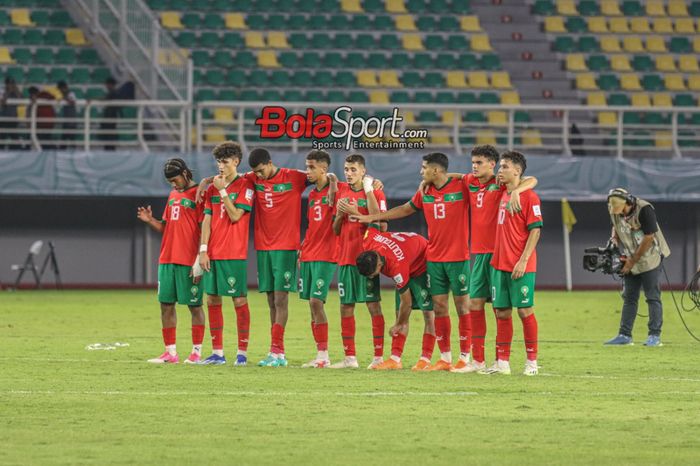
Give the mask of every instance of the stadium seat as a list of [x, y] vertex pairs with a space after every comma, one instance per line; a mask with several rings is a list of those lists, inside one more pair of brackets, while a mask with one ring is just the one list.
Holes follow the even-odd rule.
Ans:
[[500, 93], [501, 104], [508, 105], [520, 105], [521, 101], [518, 92], [514, 91], [509, 91], [505, 92]]
[[248, 48], [265, 48], [266, 46], [262, 33], [258, 32], [246, 32], [245, 35], [245, 46]]
[[488, 36], [489, 35], [481, 34], [479, 35], [475, 35], [471, 37], [471, 50], [479, 52], [491, 52], [492, 48]]
[[72, 19], [69, 14], [67, 10], [57, 10], [52, 12], [50, 16], [49, 25], [54, 27], [67, 28], [74, 27], [75, 25]]
[[588, 31], [594, 33], [607, 33], [608, 29], [607, 22], [605, 17], [588, 17], [587, 22]]
[[16, 62], [15, 61], [12, 57], [8, 48], [6, 47], [0, 47], [0, 64], [13, 64]]
[[448, 87], [453, 88], [468, 88], [469, 86], [466, 81], [464, 73], [461, 71], [449, 71], [446, 76], [446, 82]]
[[541, 135], [539, 130], [535, 129], [527, 129], [523, 131], [521, 137], [521, 143], [523, 146], [536, 147], [542, 147], [542, 140]]
[[532, 10], [533, 14], [546, 16], [551, 15], [555, 13], [555, 7], [554, 3], [548, 0], [536, 0], [533, 6]]
[[385, 6], [387, 12], [392, 13], [406, 13], [408, 12], [405, 5], [403, 0], [387, 0]]
[[620, 88], [620, 81], [617, 75], [611, 74], [603, 74], [599, 76], [597, 81], [598, 87], [602, 90], [608, 91], [612, 90], [616, 90]]
[[389, 102], [389, 97], [387, 92], [382, 90], [375, 90], [370, 92], [370, 103], [381, 104], [388, 104]]
[[688, 89], [692, 90], [693, 91], [700, 91], [700, 76], [698, 75], [692, 75], [688, 77]]
[[87, 45], [87, 41], [84, 35], [82, 30], [77, 28], [71, 28], [65, 30], [65, 40], [67, 44], [75, 46], [82, 46]]
[[695, 100], [691, 94], [676, 94], [673, 98], [673, 106], [684, 107], [692, 107], [696, 106]]
[[646, 16], [666, 16], [666, 13], [663, 0], [648, 0], [646, 6]]
[[695, 37], [693, 40], [693, 51], [700, 53], [700, 37]]
[[54, 62], [58, 64], [71, 65], [76, 63], [77, 59], [76, 50], [71, 48], [63, 48], [58, 50], [54, 56]]
[[[211, 48], [221, 46], [232, 49], [242, 48], [244, 45], [244, 41], [240, 33], [228, 32], [224, 34], [219, 42], [218, 35], [203, 33], [200, 39], [200, 46], [202, 47]], [[205, 42], [205, 37], [212, 41], [209, 43]]]
[[620, 18], [610, 18], [609, 28], [610, 32], [617, 33], [627, 33], [630, 31], [628, 21], [627, 23], [627, 18], [624, 17]]
[[494, 72], [491, 76], [491, 86], [497, 89], [510, 89], [513, 87], [510, 78], [509, 74], [506, 72]]
[[416, 24], [419, 30], [427, 32], [434, 32], [437, 28], [437, 21], [434, 17], [430, 16], [422, 16], [417, 19]]
[[577, 50], [575, 42], [573, 38], [569, 36], [560, 36], [556, 37], [553, 45], [553, 50], [558, 52], [567, 53], [573, 52]]
[[630, 19], [630, 28], [631, 32], [638, 33], [650, 33], [650, 27], [648, 19], [644, 17], [645, 18], [634, 18]]
[[347, 13], [363, 13], [364, 11], [360, 3], [360, 0], [341, 0], [341, 10]]
[[575, 16], [579, 14], [574, 0], [557, 0], [556, 6], [558, 15], [571, 16]]
[[214, 108], [213, 112], [213, 116], [214, 120], [218, 122], [229, 123], [234, 123], [234, 113], [232, 108], [225, 108], [217, 107], [219, 108]]
[[165, 11], [160, 13], [161, 24], [164, 28], [171, 29], [184, 29], [184, 25], [182, 24], [180, 16], [178, 12], [170, 11]]
[[677, 91], [682, 91], [686, 90], [686, 86], [682, 75], [678, 74], [668, 74], [664, 76], [664, 82], [666, 90]]
[[396, 29], [400, 31], [415, 31], [419, 28], [417, 28], [412, 15], [398, 15], [394, 17]]
[[666, 45], [663, 37], [657, 36], [648, 36], [646, 43], [646, 50], [650, 52], [656, 53], [663, 52], [667, 52]]
[[421, 36], [413, 34], [407, 34], [402, 37], [403, 48], [406, 50], [423, 50], [424, 48], [422, 43]]
[[508, 125], [508, 116], [507, 112], [503, 111], [488, 111], [487, 114], [487, 121], [489, 125], [494, 126], [504, 126]]
[[594, 75], [590, 73], [583, 73], [576, 76], [576, 89], [581, 90], [597, 90], [598, 88]]
[[598, 112], [598, 125], [610, 127], [613, 126], [617, 126], [617, 112]]
[[654, 69], [654, 65], [650, 57], [646, 55], [635, 55], [632, 60], [632, 67], [637, 71], [650, 71]]
[[680, 71], [687, 72], [700, 72], [700, 69], [698, 65], [698, 61], [696, 55], [681, 55], [679, 58], [679, 67]]
[[53, 53], [51, 49], [44, 48], [35, 50], [34, 59], [35, 63], [48, 64], [53, 63]]
[[281, 66], [277, 59], [277, 55], [271, 51], [259, 51], [258, 54], [258, 66], [265, 68], [277, 68]]
[[589, 106], [603, 106], [607, 105], [606, 101], [605, 94], [601, 92], [592, 92], [587, 95], [586, 100], [586, 104]]
[[22, 8], [20, 9], [14, 9], [10, 10], [10, 15], [12, 23], [16, 26], [25, 27], [32, 27], [36, 25], [32, 20], [30, 16], [30, 11], [26, 8]]
[[617, 0], [601, 0], [600, 5], [600, 9], [602, 14], [606, 16], [623, 16], [621, 11]]
[[672, 107], [673, 105], [672, 99], [670, 94], [666, 93], [657, 93], [652, 96], [652, 103], [654, 107]]
[[470, 50], [471, 48], [470, 44], [464, 36], [465, 35], [449, 35], [447, 42], [447, 46], [449, 49], [459, 51]]
[[631, 98], [631, 102], [633, 107], [651, 107], [651, 101], [649, 95], [645, 93], [634, 93]]
[[689, 16], [688, 11], [685, 0], [669, 0], [668, 7], [668, 12], [669, 16], [680, 17], [685, 17]]
[[479, 20], [478, 16], [463, 16], [460, 20], [460, 30], [467, 32], [481, 32], [482, 30]]
[[613, 53], [617, 53], [621, 52], [620, 44], [619, 40], [617, 36], [605, 36], [601, 38], [600, 44], [601, 48], [604, 52]]
[[359, 70], [356, 74], [357, 78], [357, 82], [358, 86], [363, 87], [377, 87], [378, 85], [375, 72], [371, 70]]
[[638, 1], [634, 0], [626, 0], [622, 2], [622, 9], [621, 7], [622, 13], [626, 16], [640, 16], [644, 14], [644, 9], [642, 5]]
[[607, 104], [613, 106], [630, 106], [631, 102], [630, 97], [626, 94], [611, 94], [608, 99]]
[[226, 28], [231, 29], [246, 29], [248, 28], [245, 22], [244, 16], [239, 13], [227, 13], [225, 16], [225, 24]]
[[402, 87], [401, 83], [399, 81], [397, 72], [392, 70], [386, 71], [379, 71], [379, 85], [385, 87]]
[[678, 18], [675, 22], [675, 32], [679, 34], [695, 34], [696, 30], [693, 18]]
[[268, 37], [268, 46], [271, 48], [277, 48], [275, 49], [284, 48], [291, 48], [287, 40], [286, 34], [283, 32], [269, 32]]
[[652, 29], [654, 33], [661, 34], [673, 34], [673, 25], [671, 19], [666, 17], [662, 17], [660, 18], [654, 18], [652, 21]]
[[626, 52], [637, 53], [644, 52], [645, 50], [644, 46], [640, 37], [638, 36], [629, 36], [623, 38], [623, 47]]
[[476, 72], [468, 72], [469, 87], [486, 89], [490, 88], [487, 73], [478, 71]]
[[586, 22], [583, 18], [577, 17], [568, 17], [565, 22], [565, 26], [567, 31], [573, 33], [584, 33], [588, 31], [588, 27]]
[[579, 38], [578, 43], [578, 51], [586, 53], [599, 52], [601, 49], [599, 41], [596, 37], [588, 36], [584, 36]]
[[592, 71], [605, 71], [610, 70], [610, 62], [607, 56], [603, 55], [590, 55], [587, 61], [588, 70], [589, 69]]
[[668, 149], [673, 147], [673, 142], [672, 133], [669, 131], [656, 131], [654, 134], [655, 147], [660, 148]]
[[[398, 50], [401, 46], [397, 36], [394, 34], [383, 34], [380, 38], [379, 44], [380, 48], [390, 50]], [[442, 40], [442, 38], [438, 36], [428, 36], [431, 37]], [[442, 46], [439, 48], [443, 48]]]
[[649, 91], [659, 91], [664, 90], [664, 85], [663, 81], [661, 77], [657, 75], [646, 75], [641, 79], [641, 83], [644, 90]]
[[628, 55], [613, 55], [611, 59], [611, 66], [613, 70], [618, 71], [630, 71], [632, 70], [629, 59]]
[[476, 145], [497, 145], [496, 135], [493, 130], [485, 129], [479, 129], [476, 133]]
[[581, 54], [568, 54], [566, 57], [566, 69], [569, 71], [587, 71], [588, 69], [585, 62], [584, 56]]
[[96, 50], [91, 48], [83, 49], [78, 52], [78, 59], [79, 63], [86, 65], [97, 65], [101, 63], [101, 61], [98, 55]]
[[593, 0], [580, 0], [578, 3], [578, 11], [581, 15], [586, 16], [595, 16], [600, 14], [600, 10], [599, 6], [597, 2]]

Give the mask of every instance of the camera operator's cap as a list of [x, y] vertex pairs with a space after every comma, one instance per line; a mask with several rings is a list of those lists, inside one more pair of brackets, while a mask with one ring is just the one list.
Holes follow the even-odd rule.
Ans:
[[172, 178], [183, 174], [184, 172], [189, 170], [184, 160], [179, 158], [171, 158], [166, 161], [163, 169], [165, 178]]

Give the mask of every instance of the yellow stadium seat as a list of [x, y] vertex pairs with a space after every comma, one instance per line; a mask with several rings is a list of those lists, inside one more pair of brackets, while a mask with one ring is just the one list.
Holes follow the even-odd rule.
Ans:
[[563, 17], [559, 16], [550, 16], [545, 18], [545, 32], [554, 33], [566, 33], [567, 31], [564, 21]]
[[389, 96], [387, 92], [382, 90], [377, 90], [370, 92], [370, 101], [371, 103], [380, 104], [388, 104], [389, 102]]
[[693, 51], [699, 53], [700, 53], [700, 37], [695, 37], [693, 40]]
[[43, 90], [53, 95], [55, 99], [59, 100], [62, 99], [62, 95], [58, 88], [55, 86], [48, 86], [43, 88]]
[[9, 49], [6, 47], [0, 47], [0, 64], [13, 64], [16, 62], [15, 61], [11, 56]]
[[646, 43], [646, 50], [650, 52], [656, 53], [663, 52], [667, 52], [667, 50], [665, 42], [664, 37], [660, 36], [648, 36]]
[[180, 56], [189, 57], [189, 49], [177, 49], [181, 52], [178, 55], [177, 50], [167, 49], [160, 49], [159, 54], [158, 61], [160, 65], [167, 66], [180, 66], [184, 64], [184, 62]]
[[378, 85], [375, 72], [371, 70], [359, 70], [356, 75], [357, 77], [358, 86], [363, 87], [377, 87]]
[[617, 112], [598, 112], [598, 121], [599, 125], [604, 126], [617, 126]]
[[406, 31], [416, 31], [417, 29], [414, 20], [413, 16], [408, 14], [404, 15], [399, 15], [395, 16], [395, 25], [397, 30]]
[[465, 88], [469, 87], [465, 79], [464, 73], [460, 71], [448, 71], [446, 76], [447, 76], [446, 82], [448, 87], [453, 88]]
[[654, 107], [672, 107], [673, 105], [671, 95], [666, 93], [657, 93], [652, 96], [652, 102]]
[[619, 5], [617, 0], [602, 0], [600, 5], [601, 9], [601, 13], [606, 16], [620, 16], [623, 14], [620, 10]]
[[387, 0], [385, 6], [387, 12], [392, 13], [406, 13], [407, 11], [406, 6], [405, 8], [404, 0]]
[[350, 13], [363, 13], [364, 11], [361, 5], [360, 0], [341, 0], [341, 8], [343, 12]]
[[566, 57], [566, 69], [569, 71], [586, 71], [588, 70], [583, 54], [568, 54]]
[[688, 88], [691, 90], [696, 91], [700, 91], [700, 75], [690, 75], [688, 79]]
[[652, 28], [655, 33], [664, 34], [669, 34], [673, 33], [673, 25], [671, 19], [667, 17], [662, 17], [660, 18], [654, 18], [652, 22]]
[[611, 58], [611, 66], [613, 70], [618, 71], [631, 71], [631, 67], [628, 55], [613, 55]]
[[648, 0], [646, 6], [646, 12], [647, 16], [666, 16], [663, 0]]
[[630, 18], [630, 28], [631, 32], [638, 33], [650, 33], [650, 25], [648, 19], [644, 17]]
[[672, 132], [668, 131], [656, 131], [655, 134], [655, 147], [660, 148], [672, 148], [673, 146]]
[[621, 81], [620, 79], [622, 89], [627, 90], [641, 90], [642, 88], [639, 78], [636, 74], [632, 73], [626, 73], [621, 75]]
[[617, 36], [605, 36], [601, 38], [600, 43], [602, 51], [607, 52], [613, 53], [617, 52], [621, 52], [620, 44], [619, 40]]
[[494, 146], [497, 144], [495, 132], [492, 130], [485, 129], [481, 129], [476, 131], [476, 144], [479, 145], [486, 145], [486, 144]]
[[508, 116], [507, 112], [503, 111], [491, 111], [487, 113], [487, 117], [489, 125], [496, 126], [506, 126], [508, 123]]
[[576, 75], [576, 88], [579, 90], [598, 90], [598, 87], [596, 83], [594, 75], [590, 73], [584, 73]]
[[605, 94], [601, 92], [592, 92], [587, 95], [587, 106], [607, 106], [606, 98]]
[[609, 25], [610, 32], [619, 33], [629, 33], [629, 26], [626, 17], [621, 18], [611, 18], [610, 21], [610, 27]]
[[500, 96], [501, 100], [501, 104], [508, 105], [520, 105], [521, 101], [518, 92], [514, 91], [509, 91], [505, 92], [502, 92]]
[[397, 71], [392, 70], [379, 71], [379, 85], [383, 87], [403, 87], [398, 78]]
[[407, 34], [402, 37], [403, 48], [406, 50], [423, 50], [424, 48], [421, 36], [414, 34]]
[[686, 0], [670, 0], [668, 6], [668, 12], [669, 16], [685, 17], [689, 16], [686, 3]]
[[268, 46], [271, 48], [290, 48], [287, 38], [286, 33], [277, 31], [279, 32], [270, 32], [268, 35]]
[[230, 123], [234, 122], [234, 112], [232, 108], [214, 108], [214, 120], [216, 121]]
[[227, 13], [225, 16], [225, 20], [226, 28], [231, 29], [247, 29], [247, 24], [246, 26], [245, 20], [242, 14], [238, 13]]
[[272, 51], [259, 51], [257, 57], [259, 67], [268, 68], [277, 68], [282, 67], [278, 61], [276, 53]]
[[455, 123], [458, 113], [457, 113], [453, 111], [446, 111], [442, 113], [441, 121], [442, 120], [443, 125], [452, 125]]
[[487, 74], [484, 72], [469, 72], [468, 74], [469, 86], [473, 88], [490, 88]]
[[656, 70], [661, 71], [669, 71], [671, 72], [676, 71], [676, 67], [674, 57], [671, 55], [657, 55], [655, 62]]
[[681, 55], [679, 58], [679, 67], [680, 71], [687, 72], [696, 72], [700, 71], [697, 58], [695, 55]]
[[492, 51], [492, 48], [489, 39], [488, 35], [474, 35], [471, 39], [471, 47], [472, 51], [483, 52]]
[[162, 11], [160, 17], [161, 21], [161, 25], [165, 28], [172, 29], [183, 29], [184, 27], [180, 19], [180, 13], [173, 11]]
[[574, 0], [557, 0], [557, 13], [561, 15], [570, 16], [578, 16], [579, 14]]
[[226, 133], [224, 128], [219, 126], [209, 126], [204, 131], [204, 141], [212, 143], [218, 143], [226, 141]]
[[494, 72], [491, 76], [491, 86], [497, 89], [510, 89], [513, 87], [508, 72]]
[[13, 25], [17, 26], [26, 27], [30, 27], [35, 26], [31, 19], [29, 9], [24, 8], [22, 9], [12, 9], [10, 12]]
[[430, 132], [430, 144], [437, 146], [451, 146], [452, 144], [449, 132], [444, 130], [435, 130]]
[[664, 76], [664, 80], [665, 86], [667, 90], [676, 91], [681, 91], [686, 90], [685, 82], [682, 75], [678, 74], [668, 74]]
[[633, 107], [651, 107], [651, 101], [649, 95], [645, 93], [633, 93], [631, 99], [631, 103]]
[[410, 111], [403, 111], [399, 114], [403, 119], [403, 123], [406, 125], [416, 124], [415, 116], [414, 112]]
[[541, 135], [539, 130], [535, 129], [527, 129], [523, 131], [521, 137], [521, 144], [525, 146], [535, 146], [537, 147], [542, 146], [542, 140]]
[[589, 32], [598, 33], [607, 33], [608, 31], [607, 22], [605, 17], [591, 17], [587, 19], [587, 23]]
[[460, 22], [461, 30], [467, 32], [481, 32], [481, 27], [478, 16], [462, 16]]
[[694, 19], [690, 18], [678, 18], [675, 22], [675, 32], [685, 34], [695, 34], [696, 30], [695, 29]]
[[83, 46], [87, 44], [87, 41], [84, 35], [82, 30], [78, 28], [70, 28], [65, 30], [66, 43], [70, 45], [77, 46]]
[[635, 53], [644, 52], [645, 50], [644, 46], [640, 37], [638, 36], [623, 37], [623, 47], [625, 51]]
[[261, 32], [249, 32], [245, 34], [245, 46], [248, 48], [265, 48], [266, 46], [263, 36]]
[[26, 119], [27, 116], [26, 115], [27, 106], [23, 105], [21, 105], [17, 107], [17, 115], [18, 119], [22, 120]]

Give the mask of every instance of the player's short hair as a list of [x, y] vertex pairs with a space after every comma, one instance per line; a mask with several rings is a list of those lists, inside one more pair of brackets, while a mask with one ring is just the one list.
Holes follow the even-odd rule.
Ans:
[[449, 161], [447, 156], [443, 153], [436, 152], [434, 153], [430, 153], [424, 156], [423, 155], [423, 159], [426, 163], [439, 165], [441, 167], [446, 171], [449, 166]]
[[471, 152], [471, 156], [480, 156], [484, 157], [488, 160], [492, 161], [497, 164], [499, 160], [499, 155], [495, 147], [491, 145], [487, 144], [485, 145], [478, 145], [473, 148]]
[[306, 160], [310, 160], [318, 162], [323, 162], [330, 166], [331, 162], [330, 155], [326, 151], [320, 150], [312, 150], [306, 155]]
[[512, 163], [521, 167], [521, 176], [525, 173], [527, 166], [525, 157], [522, 153], [515, 151], [507, 151], [502, 153], [500, 157], [504, 160], [508, 160]]
[[365, 251], [357, 256], [356, 261], [356, 265], [359, 273], [364, 276], [370, 276], [376, 271], [379, 260], [379, 254], [375, 251]]
[[180, 158], [171, 158], [166, 161], [163, 168], [164, 175], [166, 179], [174, 178], [174, 177], [182, 175], [189, 180], [193, 178], [192, 172], [191, 171], [184, 160]]
[[363, 166], [365, 166], [365, 159], [362, 155], [358, 154], [351, 154], [346, 157], [345, 162], [350, 163], [358, 163]]
[[234, 158], [240, 161], [242, 157], [242, 150], [240, 144], [236, 142], [232, 141], [226, 141], [219, 144], [213, 149], [212, 154], [216, 160], [221, 160], [230, 158]]
[[248, 160], [249, 166], [252, 168], [254, 168], [261, 164], [266, 164], [271, 162], [271, 158], [270, 154], [268, 150], [263, 148], [255, 148], [250, 152]]

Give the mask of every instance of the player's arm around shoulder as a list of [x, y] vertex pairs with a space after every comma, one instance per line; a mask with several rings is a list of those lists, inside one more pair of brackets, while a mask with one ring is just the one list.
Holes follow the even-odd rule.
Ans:
[[532, 176], [528, 176], [522, 178], [518, 187], [511, 192], [511, 197], [508, 208], [511, 214], [513, 214], [521, 211], [522, 209], [520, 198], [520, 195], [524, 192], [533, 190], [537, 186], [538, 182], [537, 178]]

